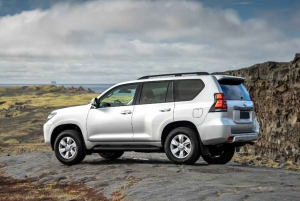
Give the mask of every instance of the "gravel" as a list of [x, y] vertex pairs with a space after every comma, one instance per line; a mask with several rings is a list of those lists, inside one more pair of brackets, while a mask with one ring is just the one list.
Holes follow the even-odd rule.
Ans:
[[113, 199], [116, 191], [124, 195], [124, 200], [223, 200], [282, 200], [299, 200], [300, 196], [300, 173], [287, 170], [269, 168], [244, 165], [232, 162], [225, 165], [208, 165], [202, 159], [198, 160], [196, 164], [191, 166], [183, 165], [177, 165], [170, 163], [165, 154], [153, 153], [143, 153], [127, 152], [120, 159], [111, 161], [102, 159], [98, 154], [87, 156], [83, 162], [77, 165], [71, 166], [66, 166], [59, 163], [52, 152], [35, 152], [17, 155], [5, 156], [0, 156], [0, 170], [5, 177], [11, 177], [15, 179], [20, 179], [39, 178], [34, 182], [37, 184], [45, 184], [55, 182], [66, 184], [83, 183], [86, 189], [93, 188], [96, 193], [101, 193], [109, 199]]

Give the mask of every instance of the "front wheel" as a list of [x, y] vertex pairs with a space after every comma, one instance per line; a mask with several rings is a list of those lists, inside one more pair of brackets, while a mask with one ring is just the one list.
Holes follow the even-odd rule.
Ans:
[[124, 151], [105, 151], [107, 152], [102, 152], [98, 154], [103, 158], [111, 160], [112, 159], [116, 159], [120, 157], [124, 154]]
[[205, 161], [210, 164], [225, 164], [229, 162], [232, 158], [234, 156], [235, 148], [236, 147], [225, 147], [221, 149], [219, 149], [209, 148], [209, 155], [203, 155], [202, 157], [204, 160]]
[[80, 134], [78, 131], [74, 130], [66, 130], [61, 132], [58, 136], [55, 141], [54, 148], [55, 154], [58, 160], [62, 163], [66, 165], [73, 165], [81, 162], [85, 157], [86, 156], [85, 151], [84, 145], [82, 141], [79, 136]]

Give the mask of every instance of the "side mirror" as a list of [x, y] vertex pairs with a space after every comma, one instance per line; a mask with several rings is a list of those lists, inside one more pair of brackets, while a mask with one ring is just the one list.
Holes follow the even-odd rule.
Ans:
[[90, 104], [96, 108], [100, 107], [98, 105], [98, 99], [97, 98], [93, 98], [90, 103]]

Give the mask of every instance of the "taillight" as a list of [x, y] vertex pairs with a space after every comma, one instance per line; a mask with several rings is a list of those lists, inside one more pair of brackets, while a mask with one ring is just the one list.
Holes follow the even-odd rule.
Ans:
[[257, 111], [257, 106], [255, 102], [255, 100], [251, 95], [251, 100], [253, 103], [254, 105], [254, 109], [256, 113]]
[[227, 141], [231, 141], [230, 142], [234, 140], [234, 136], [229, 136], [227, 140]]
[[223, 111], [227, 111], [227, 102], [224, 94], [222, 93], [216, 93], [215, 95], [214, 93], [215, 99], [215, 101], [213, 105], [210, 110], [210, 112], [216, 112]]

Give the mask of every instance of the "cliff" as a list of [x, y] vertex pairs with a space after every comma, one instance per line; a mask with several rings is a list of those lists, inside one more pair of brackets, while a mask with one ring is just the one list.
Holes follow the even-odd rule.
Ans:
[[245, 85], [257, 104], [258, 110], [257, 114], [260, 125], [260, 136], [258, 142], [253, 146], [246, 146], [243, 151], [258, 155], [267, 156], [278, 162], [284, 162], [289, 161], [300, 166], [300, 153], [299, 149], [300, 145], [300, 53], [297, 53], [293, 61], [289, 62], [275, 62], [271, 61], [259, 64], [256, 64], [248, 68], [230, 71], [226, 71], [225, 74], [237, 76], [245, 77]]

